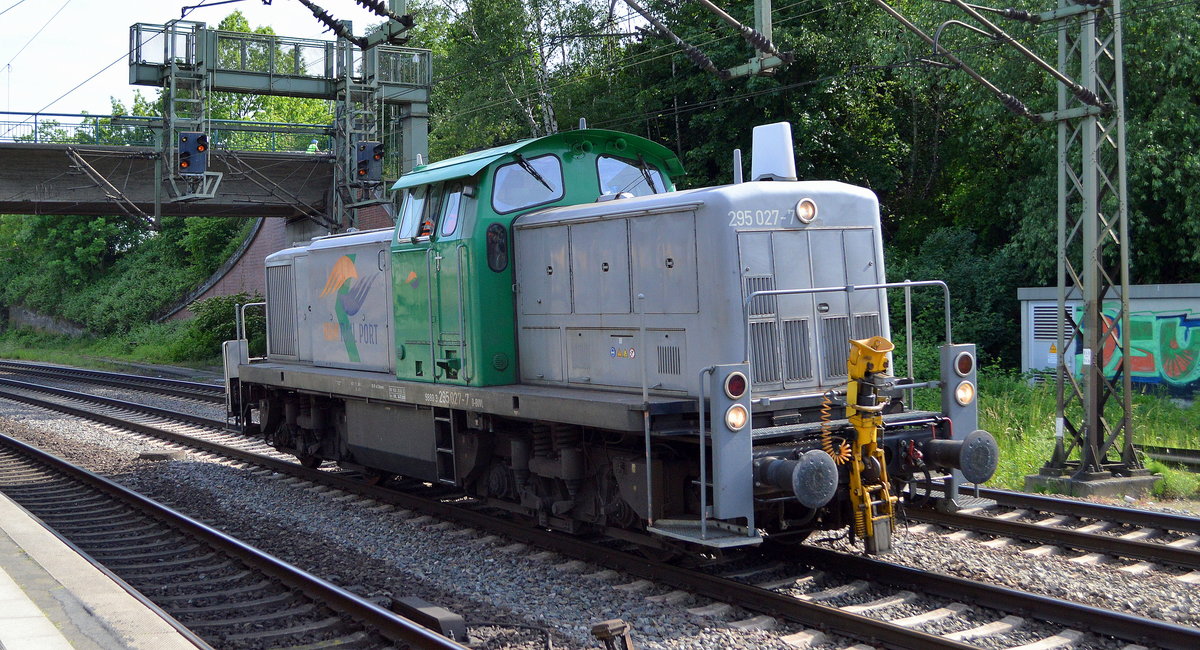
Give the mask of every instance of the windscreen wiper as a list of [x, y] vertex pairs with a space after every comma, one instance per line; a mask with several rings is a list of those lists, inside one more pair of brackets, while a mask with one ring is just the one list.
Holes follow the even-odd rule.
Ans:
[[549, 190], [555, 192], [554, 188], [551, 186], [521, 154], [514, 154], [514, 158], [521, 168], [527, 172]]
[[640, 152], [637, 157], [638, 161], [638, 168], [647, 183], [653, 194], [657, 194], [658, 192], [650, 172], [650, 168], [644, 159], [643, 155]]

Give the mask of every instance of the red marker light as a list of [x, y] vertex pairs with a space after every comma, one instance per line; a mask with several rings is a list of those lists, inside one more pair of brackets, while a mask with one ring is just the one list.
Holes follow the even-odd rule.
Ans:
[[731, 399], [739, 399], [745, 394], [747, 387], [747, 379], [745, 375], [739, 372], [733, 372], [726, 378], [724, 387], [727, 396]]

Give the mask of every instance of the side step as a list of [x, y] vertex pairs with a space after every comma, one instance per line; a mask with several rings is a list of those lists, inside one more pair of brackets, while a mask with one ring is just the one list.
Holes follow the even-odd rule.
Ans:
[[[756, 531], [742, 526], [736, 526], [720, 520], [708, 520], [704, 522], [697, 520], [683, 520], [661, 519], [647, 529], [649, 532], [671, 538], [711, 547], [726, 548], [758, 544], [764, 540]], [[703, 531], [701, 526], [703, 522], [705, 525]]]

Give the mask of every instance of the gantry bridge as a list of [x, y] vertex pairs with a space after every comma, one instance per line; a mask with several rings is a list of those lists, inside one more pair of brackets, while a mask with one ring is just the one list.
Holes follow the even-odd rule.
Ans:
[[[389, 14], [388, 26], [365, 38], [354, 38], [346, 21], [335, 23], [339, 39], [330, 41], [213, 30], [198, 22], [179, 20], [160, 25], [137, 23], [130, 28], [129, 83], [161, 88], [162, 117], [0, 113], [0, 213], [35, 214], [124, 214], [152, 225], [158, 216], [209, 216], [302, 217], [319, 230], [334, 231], [356, 224], [358, 210], [387, 204], [386, 179], [363, 180], [354, 174], [357, 144], [381, 142], [387, 153], [382, 167], [393, 177], [411, 168], [427, 148], [427, 109], [431, 77], [430, 50], [402, 47], [406, 17]], [[272, 124], [212, 119], [212, 92], [323, 99], [332, 103], [332, 124]], [[181, 169], [177, 147], [181, 132], [206, 133], [210, 144], [207, 168], [200, 175]]]

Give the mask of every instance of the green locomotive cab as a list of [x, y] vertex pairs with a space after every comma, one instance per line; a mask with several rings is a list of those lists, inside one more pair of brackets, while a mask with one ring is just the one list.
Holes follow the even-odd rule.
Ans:
[[674, 177], [684, 174], [680, 161], [669, 149], [648, 140], [615, 131], [583, 129], [484, 150], [422, 166], [401, 177], [391, 189], [404, 192], [391, 247], [394, 295], [396, 374], [398, 379], [470, 386], [491, 386], [517, 383], [512, 250], [512, 221], [521, 215], [543, 208], [674, 191]]

